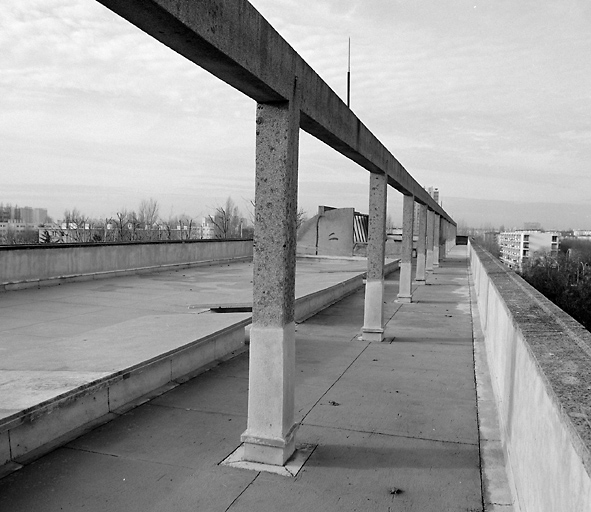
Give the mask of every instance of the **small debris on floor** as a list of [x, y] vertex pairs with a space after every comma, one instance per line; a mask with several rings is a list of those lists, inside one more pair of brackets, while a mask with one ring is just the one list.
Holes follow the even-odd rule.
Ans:
[[339, 403], [331, 400], [330, 402], [329, 400], [329, 405], [334, 406], [338, 406], [341, 404]]
[[404, 491], [401, 489], [394, 487], [393, 487], [388, 491], [393, 495], [398, 495], [403, 493]]

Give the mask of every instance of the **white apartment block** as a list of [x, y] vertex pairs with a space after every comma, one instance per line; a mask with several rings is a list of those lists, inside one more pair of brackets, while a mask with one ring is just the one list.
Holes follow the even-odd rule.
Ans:
[[524, 261], [533, 257], [537, 254], [543, 254], [548, 253], [556, 255], [558, 251], [559, 233], [523, 230], [524, 231], [504, 232], [500, 233], [498, 238], [500, 250], [500, 258], [502, 262], [510, 268], [517, 270], [521, 270]]

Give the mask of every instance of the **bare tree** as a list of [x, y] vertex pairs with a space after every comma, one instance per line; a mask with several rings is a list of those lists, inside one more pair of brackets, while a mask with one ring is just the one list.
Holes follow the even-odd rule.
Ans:
[[70, 242], [87, 242], [91, 241], [91, 219], [87, 216], [83, 214], [76, 208], [72, 210], [64, 210], [64, 222], [66, 231], [66, 235]]
[[180, 231], [179, 236], [181, 240], [185, 239], [189, 239], [193, 238], [193, 231], [195, 228], [195, 220], [190, 216], [186, 214], [181, 214], [178, 219], [178, 226]]
[[149, 200], [141, 200], [138, 211], [137, 218], [139, 225], [139, 229], [142, 229], [144, 235], [142, 238], [150, 240], [157, 239], [159, 236], [159, 231], [154, 231], [158, 229], [157, 225], [159, 218], [159, 202], [151, 197]]
[[236, 237], [240, 237], [240, 229], [244, 222], [244, 220], [241, 216], [238, 208], [229, 196], [226, 201], [225, 205], [217, 207], [213, 216], [211, 215], [208, 216], [209, 221], [214, 225], [215, 229], [216, 238], [222, 239]]
[[297, 212], [296, 221], [296, 230], [300, 230], [299, 229], [303, 223], [305, 223], [308, 219], [307, 214], [304, 209], [300, 207]]
[[116, 217], [113, 221], [115, 225], [116, 233], [116, 237], [118, 241], [123, 241], [130, 240], [129, 228], [128, 227], [129, 218], [128, 213], [126, 209], [121, 209], [116, 215]]

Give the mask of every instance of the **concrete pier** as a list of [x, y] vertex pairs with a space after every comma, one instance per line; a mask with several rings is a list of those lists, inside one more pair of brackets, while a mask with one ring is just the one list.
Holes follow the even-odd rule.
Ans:
[[417, 252], [416, 269], [415, 280], [418, 285], [424, 285], [426, 276], [425, 274], [426, 268], [426, 247], [427, 239], [426, 241], [427, 225], [427, 206], [423, 204], [419, 204], [418, 227]]
[[253, 298], [253, 323], [250, 336], [249, 401], [247, 430], [240, 436], [244, 444], [243, 460], [282, 466], [295, 450], [295, 435], [297, 428], [294, 417], [295, 355], [295, 325], [294, 321], [296, 245], [297, 183], [300, 104], [293, 100], [282, 104], [258, 105], [256, 121], [256, 171]]
[[400, 268], [400, 282], [399, 291], [397, 299], [399, 302], [410, 303], [412, 300], [412, 254], [414, 235], [414, 196], [404, 195], [403, 204], [403, 221], [402, 246]]
[[433, 249], [433, 266], [438, 268], [440, 261], [440, 250], [441, 242], [440, 238], [441, 234], [441, 217], [437, 214], [435, 214], [434, 219]]
[[431, 273], [434, 269], [434, 234], [435, 214], [430, 208], [427, 212], [427, 220], [426, 243], [426, 271]]
[[367, 341], [381, 341], [383, 337], [384, 316], [383, 312], [384, 282], [384, 270], [386, 223], [387, 188], [387, 176], [383, 174], [377, 174], [371, 173], [370, 178], [369, 205], [369, 221], [367, 255], [368, 268], [365, 294], [363, 334], [363, 339]]

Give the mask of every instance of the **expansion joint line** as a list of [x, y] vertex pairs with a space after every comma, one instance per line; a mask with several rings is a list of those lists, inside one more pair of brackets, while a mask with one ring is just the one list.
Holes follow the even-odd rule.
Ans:
[[340, 380], [365, 351], [369, 346], [372, 342], [367, 342], [366, 346], [361, 351], [354, 359], [343, 371], [331, 386], [324, 392], [303, 417], [300, 423], [303, 424], [306, 418], [310, 413], [318, 404], [329, 392]]
[[485, 490], [484, 485], [483, 460], [481, 430], [481, 422], [478, 398], [478, 380], [476, 368], [476, 341], [474, 319], [474, 313], [478, 314], [478, 307], [476, 303], [476, 298], [473, 292], [474, 283], [470, 267], [467, 268], [468, 276], [468, 288], [470, 304], [470, 318], [472, 337], [473, 357], [474, 379], [474, 389], [476, 405], [476, 411], [478, 431], [477, 430], [479, 461], [479, 469], [481, 493], [481, 498], [482, 510], [485, 510]]
[[253, 479], [246, 486], [227, 507], [224, 512], [228, 512], [231, 508], [238, 500], [249, 488], [256, 480], [259, 476], [261, 472], [257, 472]]
[[311, 423], [306, 425], [308, 426], [322, 428], [328, 428], [345, 432], [350, 432], [395, 438], [410, 439], [431, 442], [441, 443], [465, 446], [476, 446], [474, 443], [441, 439], [437, 439], [425, 437], [400, 434], [376, 431], [364, 430], [350, 428], [329, 426]]

